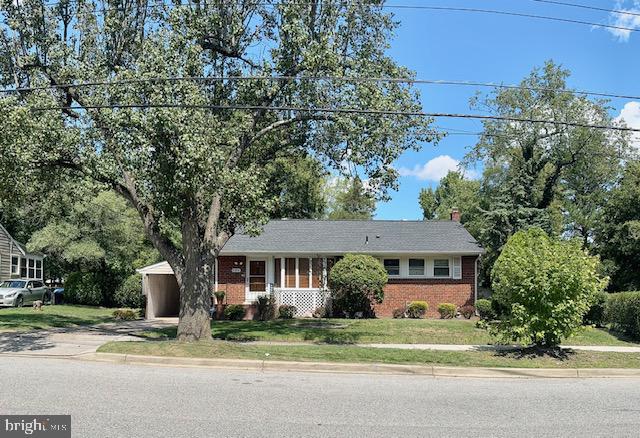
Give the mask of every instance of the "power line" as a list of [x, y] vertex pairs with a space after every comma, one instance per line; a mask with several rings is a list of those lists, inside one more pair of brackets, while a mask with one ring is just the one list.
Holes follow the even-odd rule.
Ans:
[[[629, 27], [581, 20], [550, 16], [515, 12], [490, 9], [454, 7], [413, 5], [399, 5], [401, 4], [392, 5], [386, 4], [382, 5], [366, 4], [370, 6], [389, 9], [424, 10], [447, 12], [465, 12], [487, 14], [500, 15], [551, 21], [600, 27], [635, 32], [640, 30], [633, 27]], [[166, 7], [169, 5], [163, 4], [156, 4], [154, 5], [147, 5], [143, 7], [138, 7], [138, 9], [149, 9]], [[101, 12], [116, 11], [125, 10], [122, 8], [102, 8]], [[311, 3], [307, 1], [296, 2], [284, 2], [286, 3], [306, 5]], [[274, 7], [276, 4], [266, 3], [255, 3], [255, 5], [268, 6]], [[50, 3], [45, 5], [50, 7], [59, 5], [63, 2]], [[170, 7], [187, 7], [190, 5], [174, 5]], [[72, 4], [78, 2], [68, 2]], [[89, 13], [85, 11], [82, 13]]]
[[640, 16], [640, 13], [638, 12], [616, 9], [610, 9], [587, 5], [572, 3], [565, 2], [552, 0], [531, 0], [535, 2], [552, 4], [570, 7], [592, 10], [607, 12], [615, 14], [625, 15]]
[[584, 123], [504, 116], [452, 113], [440, 113], [434, 112], [383, 110], [348, 108], [325, 108], [278, 106], [240, 105], [180, 104], [164, 103], [157, 104], [122, 104], [100, 105], [80, 105], [37, 107], [30, 110], [34, 111], [69, 110], [117, 109], [177, 108], [186, 109], [240, 110], [251, 111], [261, 110], [272, 111], [307, 112], [374, 115], [408, 116], [438, 118], [456, 118], [486, 120], [493, 120], [528, 123], [545, 124], [552, 124], [575, 127], [630, 132], [640, 132], [640, 129], [619, 126], [593, 125]]
[[141, 78], [104, 81], [94, 81], [75, 83], [57, 84], [41, 86], [6, 89], [0, 90], [0, 94], [5, 94], [46, 90], [53, 89], [82, 88], [100, 86], [127, 85], [158, 82], [165, 82], [169, 83], [185, 81], [202, 82], [234, 81], [329, 81], [363, 83], [402, 83], [418, 85], [438, 85], [480, 87], [508, 89], [517, 89], [542, 92], [562, 92], [603, 97], [636, 100], [640, 100], [640, 95], [631, 95], [582, 90], [565, 90], [547, 87], [538, 87], [518, 85], [501, 84], [489, 82], [425, 79], [378, 77], [316, 76], [214, 76], [210, 77], [200, 76], [189, 76], [187, 77], [169, 77]]

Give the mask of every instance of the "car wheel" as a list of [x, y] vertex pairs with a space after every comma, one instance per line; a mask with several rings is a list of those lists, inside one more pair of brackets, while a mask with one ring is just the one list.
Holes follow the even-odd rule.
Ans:
[[15, 307], [23, 307], [24, 303], [24, 298], [21, 296], [20, 296], [16, 298]]

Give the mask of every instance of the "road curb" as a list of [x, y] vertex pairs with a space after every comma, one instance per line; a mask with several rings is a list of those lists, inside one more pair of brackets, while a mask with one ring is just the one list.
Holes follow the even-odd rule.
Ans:
[[139, 365], [219, 368], [226, 369], [258, 371], [333, 373], [413, 375], [437, 377], [500, 378], [640, 378], [640, 369], [601, 369], [593, 368], [587, 369], [565, 368], [499, 368], [477, 367], [438, 367], [430, 366], [374, 363], [368, 364], [358, 363], [303, 362], [264, 360], [191, 358], [152, 356], [96, 352], [76, 356], [72, 359], [102, 362]]

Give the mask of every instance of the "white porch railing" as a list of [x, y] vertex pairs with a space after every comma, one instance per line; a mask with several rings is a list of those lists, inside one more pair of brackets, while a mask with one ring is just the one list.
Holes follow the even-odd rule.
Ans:
[[318, 289], [289, 289], [273, 288], [273, 292], [277, 305], [291, 305], [296, 308], [296, 312], [295, 316], [310, 316], [314, 310], [322, 306], [326, 306], [330, 294], [328, 290]]

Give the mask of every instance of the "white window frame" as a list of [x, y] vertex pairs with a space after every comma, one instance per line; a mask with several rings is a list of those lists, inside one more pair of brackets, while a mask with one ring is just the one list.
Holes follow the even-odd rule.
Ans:
[[[385, 257], [383, 258], [382, 259], [382, 264], [389, 277], [396, 278], [401, 277], [402, 269], [402, 258], [400, 257]], [[385, 261], [387, 261], [388, 260], [397, 260], [398, 262], [398, 274], [393, 274], [389, 273], [386, 266], [385, 265]]]
[[[19, 276], [20, 274], [20, 261], [21, 257], [18, 255], [11, 255], [11, 275], [14, 275]], [[17, 264], [15, 265], [13, 263], [14, 258], [17, 259]], [[14, 265], [15, 266], [15, 270], [14, 267]]]
[[[433, 278], [451, 278], [452, 276], [452, 261], [450, 257], [443, 257], [439, 258], [435, 257], [433, 259]], [[436, 266], [435, 262], [438, 261], [442, 261], [444, 260], [448, 261], [447, 262], [448, 274], [446, 275], [436, 275], [435, 268], [436, 270]]]
[[[413, 278], [427, 277], [427, 262], [424, 258], [410, 257], [408, 258], [407, 259], [407, 276]], [[410, 264], [411, 260], [415, 260], [422, 261], [423, 265], [422, 273], [418, 274], [412, 274], [411, 272], [411, 268]]]

